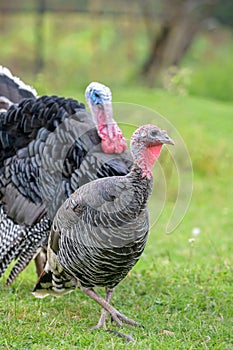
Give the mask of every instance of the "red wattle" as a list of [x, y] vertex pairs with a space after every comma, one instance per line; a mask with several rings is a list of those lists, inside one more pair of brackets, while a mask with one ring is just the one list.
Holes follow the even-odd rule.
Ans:
[[144, 149], [141, 155], [141, 159], [140, 166], [143, 172], [142, 173], [142, 177], [148, 176], [146, 177], [150, 178], [152, 176], [152, 172], [151, 170], [155, 162], [158, 158], [162, 149], [162, 144], [159, 144], [159, 145], [148, 147]]
[[112, 153], [116, 153], [120, 154], [121, 153], [127, 149], [127, 145], [126, 141], [123, 136], [121, 131], [115, 123], [114, 120], [111, 124], [106, 124], [105, 115], [104, 111], [100, 110], [98, 114], [97, 122], [98, 124], [98, 132], [99, 136], [101, 139], [101, 144], [103, 152], [106, 153], [110, 154]]
[[101, 140], [101, 146], [104, 153], [108, 153], [109, 154], [114, 153], [118, 153], [119, 154], [126, 150], [127, 146], [126, 140], [123, 138], [112, 140], [106, 138]]
[[161, 152], [162, 148], [162, 144], [159, 144], [159, 145], [148, 147], [146, 149], [146, 156], [148, 165], [152, 166], [150, 167], [152, 168], [155, 162], [158, 158]]

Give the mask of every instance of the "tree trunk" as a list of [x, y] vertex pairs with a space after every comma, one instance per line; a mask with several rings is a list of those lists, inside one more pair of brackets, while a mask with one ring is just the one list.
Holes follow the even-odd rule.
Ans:
[[146, 80], [149, 86], [153, 86], [160, 78], [164, 70], [174, 65], [178, 65], [189, 48], [192, 43], [195, 36], [200, 29], [202, 21], [212, 13], [217, 0], [209, 1], [201, 0], [203, 1], [185, 0], [175, 0], [171, 1], [168, 1], [169, 7], [165, 11], [170, 11], [169, 15], [161, 26], [160, 33], [154, 39], [151, 46], [151, 50], [148, 58], [142, 68], [141, 74]]

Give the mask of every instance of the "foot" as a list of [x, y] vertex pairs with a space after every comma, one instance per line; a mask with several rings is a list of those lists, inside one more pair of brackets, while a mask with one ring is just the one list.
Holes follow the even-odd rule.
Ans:
[[109, 312], [111, 316], [113, 321], [114, 321], [120, 326], [122, 326], [122, 321], [127, 324], [134, 326], [141, 326], [141, 324], [136, 321], [133, 320], [129, 318], [112, 307], [112, 311], [110, 312]]

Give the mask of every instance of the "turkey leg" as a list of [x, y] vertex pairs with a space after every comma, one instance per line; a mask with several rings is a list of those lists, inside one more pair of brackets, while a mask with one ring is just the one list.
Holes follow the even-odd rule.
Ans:
[[[109, 312], [113, 320], [120, 326], [122, 326], [122, 321], [128, 324], [136, 326], [141, 326], [139, 323], [127, 317], [123, 314], [118, 311], [112, 306], [111, 306], [107, 300], [107, 298], [111, 298], [113, 291], [114, 290], [107, 290], [110, 291], [109, 295], [107, 291], [106, 301], [105, 299], [104, 299], [96, 293], [93, 289], [85, 288], [81, 288], [82, 291], [92, 299], [94, 300], [108, 312]], [[102, 322], [103, 323], [105, 317], [106, 320], [106, 315], [102, 311], [100, 319], [96, 327], [101, 328], [97, 326]]]
[[[106, 324], [107, 310], [104, 308], [102, 308], [101, 313], [101, 315], [97, 325], [91, 328], [91, 329], [95, 330], [93, 329], [98, 329], [102, 327], [106, 328]], [[110, 303], [112, 295], [114, 291], [114, 289], [110, 289], [106, 288], [106, 296], [105, 301], [108, 303]]]

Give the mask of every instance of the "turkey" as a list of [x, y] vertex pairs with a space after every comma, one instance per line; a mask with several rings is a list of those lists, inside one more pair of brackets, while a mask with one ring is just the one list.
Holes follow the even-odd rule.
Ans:
[[37, 97], [37, 93], [35, 89], [28, 85], [27, 85], [17, 77], [13, 76], [9, 69], [0, 65], [0, 111], [3, 110], [8, 110], [11, 105], [15, 103], [15, 104], [20, 102], [25, 98], [30, 98]]
[[[139, 325], [139, 323], [129, 318], [110, 305], [111, 297], [115, 287], [127, 274], [137, 262], [145, 247], [147, 240], [149, 228], [149, 221], [147, 201], [152, 191], [152, 168], [160, 154], [163, 144], [174, 144], [173, 140], [168, 136], [166, 132], [153, 125], [145, 125], [136, 130], [131, 139], [131, 150], [134, 160], [132, 168], [128, 175], [98, 179], [81, 187], [70, 196], [58, 210], [53, 222], [48, 244], [47, 261], [45, 268], [33, 290], [33, 294], [37, 297], [43, 297], [51, 295], [59, 296], [78, 287], [87, 295], [98, 303], [103, 308], [98, 324], [93, 328], [99, 328], [106, 325], [107, 312], [115, 322], [121, 326], [123, 322], [132, 325]], [[106, 300], [97, 294], [93, 287], [106, 287]]]
[[112, 117], [111, 92], [105, 85], [93, 82], [87, 87], [85, 95], [87, 103], [91, 111], [92, 117], [87, 112], [84, 105], [75, 100], [52, 96], [25, 99], [18, 104], [11, 106], [7, 112], [0, 114], [0, 248], [0, 277], [12, 261], [18, 259], [7, 280], [7, 285], [11, 283], [30, 261], [37, 252], [46, 244], [48, 237], [52, 220], [57, 210], [69, 195], [82, 185], [97, 178], [108, 176], [123, 175], [128, 173], [132, 164], [131, 154], [126, 149], [127, 144], [120, 130]]

